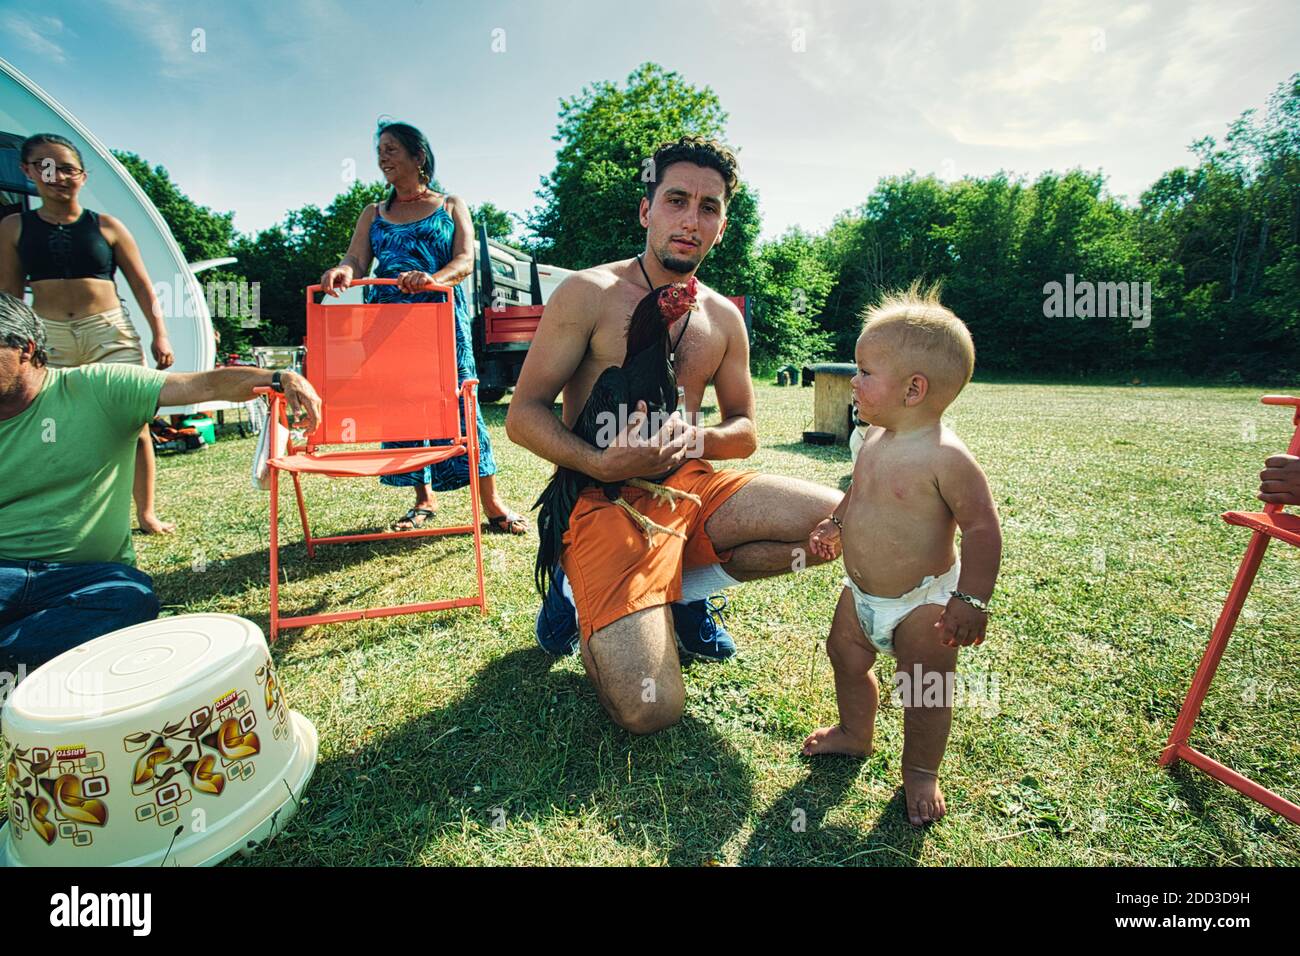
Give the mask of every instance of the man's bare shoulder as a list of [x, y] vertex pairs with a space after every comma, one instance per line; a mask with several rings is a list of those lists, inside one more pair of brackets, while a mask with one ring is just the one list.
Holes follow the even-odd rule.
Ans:
[[700, 282], [697, 291], [697, 300], [705, 311], [711, 321], [718, 323], [720, 327], [729, 333], [739, 332], [744, 334], [744, 318], [737, 306], [727, 297]]
[[594, 322], [594, 307], [606, 293], [622, 280], [617, 268], [625, 264], [616, 262], [591, 267], [573, 272], [561, 282], [546, 303], [546, 309], [561, 312], [568, 318], [571, 313], [589, 314]]
[[607, 263], [572, 272], [557, 288], [554, 296], [564, 295], [569, 298], [592, 295], [608, 290], [620, 281], [620, 276], [615, 270], [621, 263]]

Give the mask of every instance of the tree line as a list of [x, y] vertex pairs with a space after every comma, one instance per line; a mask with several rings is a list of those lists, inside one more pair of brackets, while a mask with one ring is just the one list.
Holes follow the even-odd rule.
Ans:
[[[1192, 162], [1163, 174], [1131, 205], [1108, 193], [1103, 171], [1048, 171], [1032, 179], [1004, 173], [949, 182], [915, 172], [884, 178], [859, 205], [845, 210], [820, 234], [794, 229], [775, 239], [761, 240], [760, 196], [743, 182], [728, 209], [727, 233], [700, 270], [700, 278], [726, 294], [750, 296], [755, 368], [817, 360], [850, 360], [863, 309], [882, 293], [921, 280], [942, 280], [944, 301], [966, 320], [976, 341], [980, 369], [1016, 375], [1083, 375], [1160, 372], [1224, 380], [1295, 381], [1300, 367], [1300, 73], [1280, 84], [1263, 111], [1248, 111], [1229, 126], [1221, 142], [1207, 137], [1191, 145]], [[541, 181], [536, 208], [515, 216], [486, 202], [472, 211], [491, 233], [554, 265], [573, 269], [636, 254], [645, 241], [636, 217], [645, 161], [658, 143], [690, 133], [726, 140], [727, 115], [712, 89], [690, 85], [681, 75], [647, 62], [621, 82], [597, 81], [559, 104], [556, 165]], [[255, 342], [297, 342], [303, 333], [302, 289], [343, 256], [360, 210], [387, 194], [383, 183], [355, 181], [323, 208], [311, 204], [287, 213], [283, 221], [254, 235], [237, 233], [230, 213], [217, 213], [186, 198], [164, 170], [128, 153], [117, 153], [158, 207], [190, 260], [235, 255], [239, 264], [212, 278], [261, 282], [262, 325], [249, 330], [230, 317], [216, 319], [225, 351]]]

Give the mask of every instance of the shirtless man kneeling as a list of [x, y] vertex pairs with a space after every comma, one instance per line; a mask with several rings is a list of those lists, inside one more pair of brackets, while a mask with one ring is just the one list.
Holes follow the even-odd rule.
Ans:
[[[676, 415], [645, 443], [627, 437], [603, 450], [593, 447], [569, 431], [600, 372], [625, 360], [627, 323], [638, 302], [653, 288], [689, 280], [726, 229], [726, 208], [737, 185], [736, 156], [723, 145], [696, 137], [686, 137], [658, 148], [638, 217], [647, 231], [645, 250], [637, 257], [584, 270], [569, 277], [548, 302], [509, 407], [506, 423], [509, 439], [547, 460], [608, 482], [661, 475], [678, 466], [664, 484], [699, 495], [701, 504], [680, 500], [673, 511], [646, 492], [624, 485], [624, 498], [653, 520], [680, 529], [687, 538], [658, 536], [652, 548], [624, 512], [593, 487], [583, 493], [571, 517], [560, 564], [537, 621], [538, 642], [552, 654], [570, 654], [580, 644], [585, 668], [605, 709], [624, 729], [645, 735], [667, 727], [679, 720], [685, 698], [678, 651], [714, 659], [730, 658], [736, 646], [718, 623], [709, 596], [735, 583], [791, 572], [814, 527], [840, 503], [841, 493], [810, 482], [747, 471], [715, 471], [707, 460], [746, 458], [756, 450], [755, 406], [745, 325], [737, 308], [721, 294], [699, 284], [696, 309], [670, 326], [678, 385], [684, 388], [687, 419]], [[712, 381], [722, 421], [709, 427], [695, 426], [706, 385]], [[552, 413], [552, 403], [563, 391], [563, 425]], [[807, 565], [822, 560], [808, 553]]]

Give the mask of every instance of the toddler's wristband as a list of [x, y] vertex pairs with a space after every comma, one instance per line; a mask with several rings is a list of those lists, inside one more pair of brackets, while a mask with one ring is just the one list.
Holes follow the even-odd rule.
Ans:
[[988, 603], [980, 600], [966, 593], [957, 590], [953, 590], [950, 595], [968, 604], [981, 612], [988, 613]]

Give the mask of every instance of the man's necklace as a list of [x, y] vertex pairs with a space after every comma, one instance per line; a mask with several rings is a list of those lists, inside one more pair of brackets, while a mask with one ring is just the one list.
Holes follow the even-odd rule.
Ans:
[[[673, 344], [670, 350], [670, 361], [675, 368], [675, 357], [677, 348], [685, 334], [686, 330], [689, 324], [693, 308], [686, 316], [686, 320], [676, 340]], [[636, 259], [651, 292], [653, 292], [655, 287], [649, 277], [643, 262], [643, 252], [636, 257]]]

